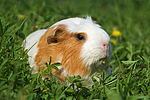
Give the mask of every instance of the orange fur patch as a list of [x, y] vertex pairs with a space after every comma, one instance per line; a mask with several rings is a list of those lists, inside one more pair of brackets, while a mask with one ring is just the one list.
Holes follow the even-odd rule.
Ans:
[[[48, 29], [45, 33], [41, 38], [39, 41], [38, 46], [38, 52], [36, 56], [35, 55], [36, 64], [37, 66], [42, 67], [43, 67], [44, 62], [49, 62], [50, 58], [51, 55], [52, 59], [52, 63], [56, 62], [61, 60], [62, 68], [59, 72], [54, 69], [52, 69], [52, 74], [58, 77], [61, 81], [65, 81], [65, 79], [66, 75], [69, 76], [79, 75], [84, 78], [89, 75], [90, 71], [83, 63], [83, 61], [80, 57], [80, 53], [83, 45], [86, 40], [80, 41], [78, 41], [75, 37], [77, 33], [68, 33], [67, 30], [67, 26], [63, 24], [59, 24], [61, 25], [54, 26]], [[47, 43], [47, 37], [50, 35], [54, 35], [56, 30], [59, 28], [63, 30], [61, 34], [57, 37], [59, 39], [58, 43], [50, 44]], [[66, 73], [65, 75], [61, 73], [64, 69], [67, 74]], [[82, 34], [86, 37], [87, 37], [85, 33], [79, 33]], [[37, 71], [39, 71], [39, 68], [37, 68]], [[61, 58], [63, 59], [60, 59]]]

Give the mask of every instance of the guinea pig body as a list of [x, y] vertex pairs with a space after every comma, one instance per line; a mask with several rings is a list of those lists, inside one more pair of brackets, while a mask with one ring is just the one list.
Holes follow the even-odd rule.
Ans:
[[[108, 75], [111, 74], [110, 68], [108, 64], [109, 64], [111, 57], [111, 47], [109, 35], [101, 28], [101, 26], [92, 21], [91, 17], [89, 17], [85, 18], [87, 19], [75, 17], [77, 18], [71, 18], [60, 21], [56, 23], [47, 29], [39, 30], [31, 34], [24, 40], [24, 44], [25, 50], [28, 49], [28, 53], [29, 57], [28, 60], [30, 65], [32, 69], [32, 73], [38, 73], [40, 67], [43, 67], [44, 63], [45, 62], [49, 62], [51, 56], [52, 58], [52, 63], [59, 62], [63, 65], [57, 67], [61, 71], [57, 71], [54, 69], [52, 69], [52, 74], [56, 76], [57, 76], [60, 81], [65, 81], [65, 77], [72, 76], [76, 76], [80, 75], [85, 81], [86, 82], [92, 74], [93, 74], [100, 71], [98, 69], [102, 70], [106, 70]], [[107, 62], [105, 63], [107, 64], [102, 64], [103, 61]], [[87, 84], [90, 85], [91, 83]]]

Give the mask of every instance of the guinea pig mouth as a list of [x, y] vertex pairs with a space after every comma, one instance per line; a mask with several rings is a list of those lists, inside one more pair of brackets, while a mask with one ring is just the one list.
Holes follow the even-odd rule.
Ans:
[[99, 61], [103, 61], [108, 57], [103, 58], [99, 59]]

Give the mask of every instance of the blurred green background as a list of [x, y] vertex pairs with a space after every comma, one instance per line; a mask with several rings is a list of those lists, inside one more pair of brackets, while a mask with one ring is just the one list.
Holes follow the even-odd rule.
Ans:
[[[17, 99], [22, 100], [29, 99], [56, 99], [56, 97], [63, 100], [70, 98], [73, 99], [97, 99], [120, 100], [121, 98], [124, 100], [148, 100], [150, 93], [150, 71], [149, 67], [150, 65], [149, 60], [150, 62], [150, 0], [1, 0], [0, 3], [0, 61], [1, 62], [0, 67], [1, 71], [0, 76], [0, 98], [5, 99]], [[82, 17], [86, 18], [87, 15], [92, 17], [92, 19], [96, 21], [107, 31], [110, 36], [112, 44], [112, 60], [110, 64], [112, 72], [112, 74], [109, 78], [105, 77], [103, 81], [106, 84], [99, 83], [99, 85], [94, 84], [96, 88], [89, 89], [91, 95], [89, 95], [86, 89], [82, 87], [83, 91], [77, 91], [75, 92], [70, 89], [68, 93], [64, 92], [60, 93], [57, 91], [44, 94], [42, 91], [50, 87], [48, 81], [44, 81], [44, 83], [36, 77], [30, 75], [30, 68], [27, 64], [27, 56], [20, 47], [23, 41], [27, 35], [36, 30], [47, 28], [56, 22], [63, 19], [73, 17]], [[112, 32], [116, 31], [120, 32], [120, 36], [114, 36]], [[110, 98], [113, 94], [115, 97]], [[53, 86], [57, 87], [57, 84]], [[106, 86], [107, 82], [109, 84]], [[84, 96], [85, 90], [86, 92]]]

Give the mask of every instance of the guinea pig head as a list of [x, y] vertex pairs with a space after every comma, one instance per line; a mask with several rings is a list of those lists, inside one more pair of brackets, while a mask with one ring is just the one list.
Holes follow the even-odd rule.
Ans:
[[57, 74], [56, 76], [75, 76], [79, 75], [83, 78], [86, 78], [95, 72], [92, 67], [96, 68], [100, 68], [98, 67], [101, 66], [103, 60], [108, 58], [110, 49], [110, 39], [108, 35], [101, 27], [101, 26], [95, 23], [90, 19], [92, 18], [83, 19], [79, 18], [73, 18], [69, 20], [60, 21], [60, 22], [55, 24], [48, 29], [40, 39], [38, 43], [38, 47], [39, 49], [37, 54], [35, 58], [37, 66], [43, 66], [43, 62], [49, 62], [50, 55], [52, 58], [52, 62], [59, 62], [63, 65], [57, 67], [61, 70], [58, 72], [53, 70], [52, 73]]

